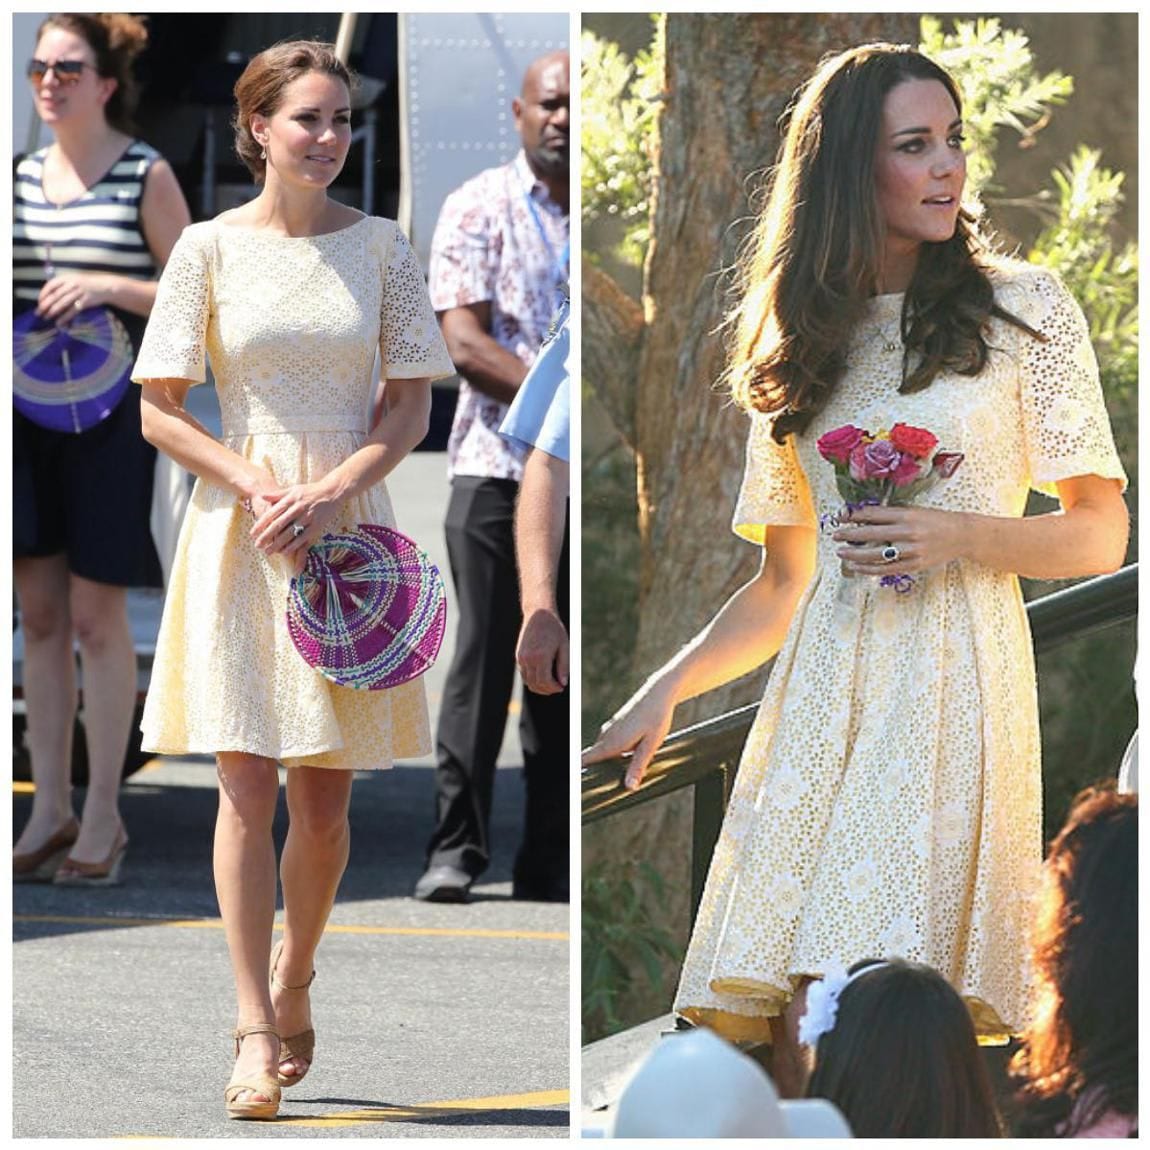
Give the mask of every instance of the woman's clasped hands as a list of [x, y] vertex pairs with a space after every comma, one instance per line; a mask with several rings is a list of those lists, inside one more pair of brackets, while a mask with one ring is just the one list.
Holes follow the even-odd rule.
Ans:
[[308, 549], [323, 536], [338, 510], [338, 502], [329, 495], [320, 483], [307, 483], [281, 488], [270, 486], [251, 495], [246, 502], [255, 520], [250, 530], [250, 536], [258, 549], [267, 555], [281, 554], [291, 560], [296, 574], [304, 569]]
[[851, 510], [849, 518], [838, 527], [831, 538], [839, 545], [837, 552], [847, 569], [858, 575], [907, 575], [942, 566], [964, 555], [966, 537], [970, 529], [969, 517], [963, 513], [925, 507], [865, 505]]

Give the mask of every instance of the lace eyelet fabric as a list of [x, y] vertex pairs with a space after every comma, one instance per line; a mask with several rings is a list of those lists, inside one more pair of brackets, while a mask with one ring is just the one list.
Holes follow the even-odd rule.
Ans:
[[[136, 381], [174, 378], [202, 384], [210, 361], [219, 399], [224, 445], [269, 470], [282, 485], [319, 480], [364, 444], [368, 434], [376, 350], [387, 379], [441, 378], [453, 372], [414, 252], [395, 222], [366, 216], [348, 228], [322, 236], [296, 238], [209, 221], [185, 229], [166, 266], [133, 375]], [[171, 754], [241, 751], [297, 765], [363, 770], [386, 769], [398, 758], [426, 754], [431, 744], [426, 698], [421, 679], [388, 690], [363, 691], [332, 684], [307, 665], [291, 643], [285, 612], [291, 569], [286, 559], [261, 554], [249, 539], [251, 520], [232, 492], [199, 479], [195, 485], [177, 545], [142, 724], [144, 749]], [[397, 527], [386, 485], [382, 482], [347, 501], [330, 530], [349, 530], [362, 521]]]
[[[834, 609], [842, 570], [829, 532], [819, 534], [816, 572], [800, 600], [747, 742], [683, 969], [676, 1010], [735, 1039], [769, 1038], [769, 1018], [782, 1012], [802, 978], [869, 957], [901, 956], [937, 968], [965, 998], [983, 1040], [1001, 1040], [1019, 1031], [1029, 1009], [1027, 955], [1042, 854], [1042, 800], [1037, 698], [1032, 644], [1017, 576], [961, 560], [922, 574], [907, 595], [869, 586], [851, 615]], [[1126, 481], [1113, 441], [1084, 317], [1059, 280], [1047, 270], [1009, 263], [993, 275], [999, 302], [1046, 337], [1044, 341], [999, 320], [991, 323], [989, 363], [978, 377], [943, 375], [918, 394], [900, 395], [901, 350], [889, 351], [881, 332], [897, 329], [902, 296], [877, 296], [852, 343], [846, 373], [827, 407], [802, 435], [774, 444], [768, 416], [752, 415], [744, 477], [733, 523], [738, 535], [763, 545], [772, 526], [810, 525], [841, 505], [832, 470], [814, 446], [823, 433], [848, 423], [874, 431], [900, 421], [934, 431], [943, 447], [966, 455], [960, 469], [917, 501], [925, 506], [1019, 518], [1032, 487], [1054, 496], [1056, 481], [1089, 474]]]

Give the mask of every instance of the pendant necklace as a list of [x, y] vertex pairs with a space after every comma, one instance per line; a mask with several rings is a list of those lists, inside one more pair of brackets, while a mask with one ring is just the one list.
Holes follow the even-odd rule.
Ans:
[[902, 343], [901, 338], [897, 339], [891, 336], [881, 324], [873, 323], [874, 334], [880, 338], [882, 350], [887, 353], [894, 353], [902, 350]]

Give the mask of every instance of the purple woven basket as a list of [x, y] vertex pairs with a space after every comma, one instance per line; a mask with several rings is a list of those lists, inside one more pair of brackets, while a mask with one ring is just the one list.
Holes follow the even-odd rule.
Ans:
[[439, 569], [412, 540], [392, 528], [360, 523], [355, 531], [327, 534], [309, 549], [305, 569], [292, 579], [287, 602], [287, 622], [292, 641], [304, 659], [323, 676], [342, 686], [371, 690], [394, 687], [428, 671], [442, 644], [446, 620], [446, 596]]
[[109, 416], [123, 397], [129, 385], [134, 352], [125, 327], [110, 310], [100, 307], [83, 310], [61, 327], [29, 310], [16, 317], [13, 324], [13, 402], [16, 409], [34, 422], [49, 429], [77, 434], [97, 425]]

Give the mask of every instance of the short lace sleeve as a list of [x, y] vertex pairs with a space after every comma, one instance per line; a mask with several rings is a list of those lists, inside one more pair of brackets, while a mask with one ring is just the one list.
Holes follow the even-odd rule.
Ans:
[[184, 230], [171, 252], [158, 285], [156, 297], [132, 374], [133, 382], [155, 379], [182, 379], [194, 384], [205, 382], [205, 339], [211, 299], [209, 262], [203, 241], [202, 226], [193, 225]]
[[772, 417], [755, 412], [751, 417], [751, 426], [747, 441], [745, 469], [732, 525], [734, 532], [743, 538], [760, 545], [764, 543], [766, 526], [816, 526], [817, 522], [809, 486], [798, 459], [793, 436], [788, 436], [783, 444], [779, 444], [771, 437]]
[[1024, 434], [1031, 487], [1057, 498], [1056, 481], [1089, 474], [1120, 480], [1125, 489], [1126, 476], [1115, 446], [1101, 387], [1098, 366], [1083, 312], [1057, 277], [1043, 269], [1026, 277], [1020, 289], [1016, 313], [1044, 335], [1045, 342], [1022, 333], [1021, 399]]
[[396, 225], [391, 224], [392, 236], [386, 247], [380, 330], [381, 360], [386, 378], [442, 378], [454, 374], [455, 369], [440, 331], [418, 260], [407, 238]]

